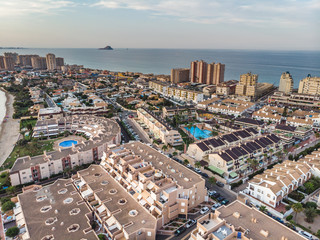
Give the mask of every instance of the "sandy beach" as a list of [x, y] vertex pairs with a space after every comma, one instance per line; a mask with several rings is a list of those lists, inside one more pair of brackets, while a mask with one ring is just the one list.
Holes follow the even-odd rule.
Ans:
[[18, 139], [20, 134], [19, 130], [19, 120], [17, 119], [13, 119], [12, 116], [14, 112], [13, 104], [14, 100], [14, 96], [10, 94], [7, 92], [5, 92], [6, 96], [6, 116], [8, 116], [7, 120], [1, 124], [0, 141], [0, 166], [1, 166], [13, 150], [15, 144]]

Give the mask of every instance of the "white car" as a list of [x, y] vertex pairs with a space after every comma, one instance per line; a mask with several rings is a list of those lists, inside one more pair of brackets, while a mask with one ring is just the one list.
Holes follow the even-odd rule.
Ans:
[[200, 210], [200, 214], [202, 214], [202, 215], [208, 212], [209, 210], [209, 208], [208, 207], [204, 207]]
[[299, 233], [301, 235], [308, 239], [312, 240], [313, 239], [313, 235], [312, 235], [309, 233], [305, 231], [300, 230]]
[[189, 228], [196, 224], [197, 221], [193, 219], [192, 219], [188, 220], [188, 221], [185, 226], [187, 228]]

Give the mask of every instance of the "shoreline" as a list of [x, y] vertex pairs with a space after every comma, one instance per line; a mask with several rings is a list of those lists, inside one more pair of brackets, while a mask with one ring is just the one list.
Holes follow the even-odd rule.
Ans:
[[[0, 88], [1, 91], [5, 92], [6, 100], [6, 111], [4, 119], [7, 119], [7, 121], [1, 123], [0, 140], [0, 150], [1, 154], [0, 159], [0, 166], [2, 166], [5, 161], [9, 156], [14, 148], [15, 144], [19, 138], [20, 134], [20, 127], [19, 120], [17, 119], [13, 119], [12, 117], [14, 113], [14, 109], [13, 104], [14, 100], [14, 96], [12, 95], [4, 89]], [[8, 116], [8, 118], [5, 117]]]

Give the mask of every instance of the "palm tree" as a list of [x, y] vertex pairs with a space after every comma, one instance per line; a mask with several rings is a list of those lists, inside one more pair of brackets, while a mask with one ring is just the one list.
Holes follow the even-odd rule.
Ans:
[[259, 209], [260, 211], [265, 213], [267, 210], [266, 206], [261, 205]]
[[201, 164], [198, 160], [195, 164], [196, 169], [197, 168], [201, 168]]
[[216, 179], [215, 177], [211, 177], [209, 178], [209, 182], [211, 185], [215, 185], [217, 180]]
[[163, 151], [165, 151], [169, 148], [168, 147], [167, 145], [163, 145], [162, 148]]
[[186, 158], [184, 161], [185, 166], [186, 165], [190, 163], [189, 162]]
[[294, 218], [296, 222], [296, 218], [297, 214], [303, 211], [303, 207], [301, 203], [298, 202], [298, 203], [291, 204], [293, 205], [291, 206], [292, 208], [295, 213], [295, 218]]
[[318, 215], [316, 209], [311, 207], [310, 208], [306, 208], [304, 211], [306, 217], [306, 221], [309, 223], [313, 223], [315, 217]]

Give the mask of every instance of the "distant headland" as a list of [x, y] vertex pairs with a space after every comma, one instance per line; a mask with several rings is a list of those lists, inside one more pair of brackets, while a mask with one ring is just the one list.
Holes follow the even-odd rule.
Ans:
[[99, 50], [113, 50], [113, 48], [111, 46], [107, 45], [107, 46], [103, 48], [99, 48]]
[[0, 49], [25, 49], [27, 48], [21, 47], [0, 47]]

